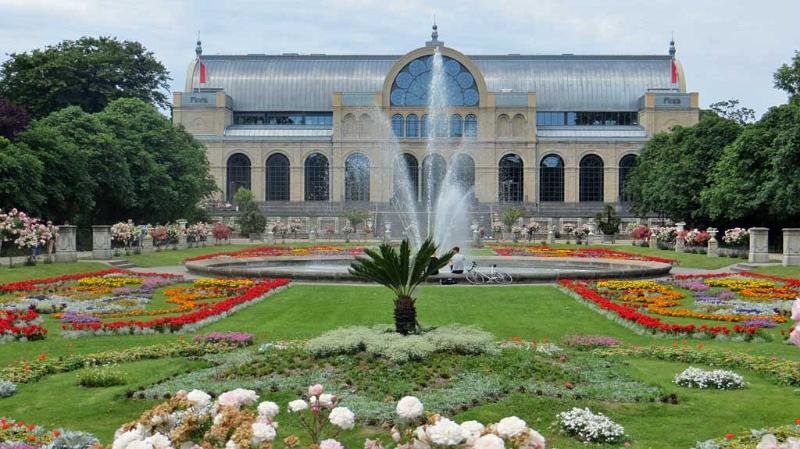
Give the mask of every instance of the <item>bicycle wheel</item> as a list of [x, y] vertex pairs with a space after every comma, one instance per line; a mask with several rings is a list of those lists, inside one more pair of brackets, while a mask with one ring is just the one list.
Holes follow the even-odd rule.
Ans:
[[472, 284], [483, 284], [484, 281], [481, 274], [475, 270], [471, 270], [466, 272], [465, 276], [468, 282]]
[[505, 284], [510, 284], [514, 281], [513, 280], [512, 276], [508, 273], [504, 272], [498, 272], [498, 273], [501, 277], [500, 283]]

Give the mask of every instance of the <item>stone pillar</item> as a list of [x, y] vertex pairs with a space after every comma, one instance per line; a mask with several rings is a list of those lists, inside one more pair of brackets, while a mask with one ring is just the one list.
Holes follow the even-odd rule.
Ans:
[[267, 232], [267, 243], [271, 245], [275, 244], [275, 236], [273, 231], [271, 230]]
[[754, 227], [749, 229], [749, 238], [750, 242], [748, 262], [752, 263], [765, 263], [769, 262], [768, 245], [768, 228], [760, 227]]
[[176, 220], [176, 222], [179, 226], [181, 230], [186, 230], [188, 221], [184, 219], [180, 219]]
[[312, 244], [316, 244], [317, 240], [317, 234], [316, 230], [312, 229], [309, 232], [309, 240]]
[[717, 228], [708, 228], [707, 231], [710, 235], [710, 237], [707, 243], [707, 257], [719, 257], [718, 242], [715, 237], [718, 232]]
[[782, 266], [800, 266], [800, 228], [783, 228], [783, 249]]
[[685, 222], [680, 222], [676, 224], [677, 230], [677, 234], [675, 242], [675, 252], [684, 252], [685, 248], [685, 238], [682, 236], [685, 231]]
[[55, 262], [77, 262], [76, 237], [76, 226], [70, 225], [57, 226], [58, 235], [55, 242]]
[[552, 245], [555, 244], [555, 235], [554, 231], [551, 226], [547, 234], [547, 243], [548, 245]]
[[657, 236], [655, 233], [651, 232], [650, 237], [649, 235], [648, 240], [649, 248], [653, 249], [657, 249], [658, 247]]
[[110, 225], [93, 225], [93, 241], [92, 258], [94, 259], [107, 260], [112, 258]]
[[143, 252], [152, 251], [154, 250], [153, 240], [149, 233], [142, 238], [142, 250]]
[[473, 246], [476, 248], [481, 248], [482, 246], [482, 241], [480, 235], [480, 233], [478, 229], [473, 229], [472, 233], [473, 239]]

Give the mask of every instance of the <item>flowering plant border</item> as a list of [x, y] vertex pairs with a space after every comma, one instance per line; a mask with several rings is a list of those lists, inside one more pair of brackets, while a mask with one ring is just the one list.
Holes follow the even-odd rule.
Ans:
[[364, 249], [363, 247], [348, 247], [332, 245], [317, 245], [319, 246], [299, 247], [295, 248], [276, 246], [261, 246], [234, 251], [213, 253], [186, 258], [183, 262], [199, 261], [223, 256], [237, 258], [260, 257], [295, 256], [332, 255], [345, 255], [356, 256], [362, 254]]
[[527, 246], [492, 246], [491, 248], [497, 255], [504, 256], [560, 257], [600, 258], [613, 259], [635, 260], [664, 263], [677, 265], [678, 261], [674, 259], [637, 254], [603, 248], [558, 248], [545, 245], [529, 245]]

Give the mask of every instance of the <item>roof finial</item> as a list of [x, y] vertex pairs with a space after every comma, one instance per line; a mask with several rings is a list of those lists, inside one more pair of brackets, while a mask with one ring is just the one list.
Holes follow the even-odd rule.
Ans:
[[676, 49], [674, 39], [674, 34], [671, 34], [671, 38], [670, 42], [669, 53], [672, 58], [674, 58], [676, 53]]
[[202, 48], [199, 31], [198, 30], [197, 37], [197, 42], [195, 50], [197, 57], [200, 58], [202, 54]]
[[434, 13], [432, 30], [432, 34], [431, 35], [432, 41], [438, 41], [438, 27], [436, 23], [436, 18]]

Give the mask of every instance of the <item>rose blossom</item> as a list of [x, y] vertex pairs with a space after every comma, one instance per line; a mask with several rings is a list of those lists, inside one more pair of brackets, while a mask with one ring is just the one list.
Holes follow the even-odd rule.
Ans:
[[527, 442], [527, 446], [536, 449], [544, 449], [546, 445], [546, 441], [544, 437], [540, 433], [533, 429], [529, 429], [529, 434]]
[[789, 338], [789, 342], [795, 345], [800, 346], [800, 324], [798, 324], [795, 328], [790, 334]]
[[149, 444], [155, 449], [172, 449], [172, 444], [168, 437], [158, 432], [153, 435], [145, 439], [144, 441]]
[[257, 445], [265, 441], [272, 441], [276, 437], [276, 433], [275, 429], [271, 425], [259, 422], [253, 422], [251, 426], [253, 437], [253, 444]]
[[211, 396], [203, 391], [195, 389], [188, 393], [186, 396], [187, 401], [191, 403], [195, 409], [200, 409], [204, 407], [210, 403]]
[[288, 407], [291, 413], [292, 412], [298, 412], [304, 410], [308, 408], [308, 404], [303, 400], [302, 399], [298, 399], [288, 403]]
[[317, 384], [309, 386], [308, 391], [309, 396], [318, 396], [324, 392], [324, 387], [320, 384]]
[[320, 442], [319, 447], [321, 449], [344, 449], [344, 446], [336, 440], [334, 439], [327, 439]]
[[473, 445], [473, 449], [504, 449], [505, 447], [503, 439], [493, 434], [488, 434], [480, 437], [476, 439]]
[[354, 426], [354, 413], [345, 407], [337, 407], [330, 411], [329, 417], [329, 421], [334, 425], [344, 430], [352, 429]]
[[218, 401], [219, 405], [237, 407], [254, 403], [258, 398], [256, 391], [238, 388], [237, 389], [223, 393], [219, 396]]
[[464, 440], [464, 436], [460, 426], [454, 422], [446, 418], [441, 418], [434, 424], [428, 427], [428, 432], [432, 442], [436, 444], [449, 446], [459, 444]]
[[481, 436], [485, 428], [480, 422], [472, 420], [464, 422], [460, 425], [463, 433], [468, 443], [474, 442], [474, 440]]
[[796, 321], [800, 322], [800, 298], [797, 298], [793, 303], [791, 310], [791, 318]]
[[269, 401], [264, 401], [259, 404], [257, 408], [259, 415], [266, 417], [271, 418], [275, 417], [279, 412], [279, 407], [276, 403]]
[[334, 401], [335, 401], [335, 396], [331, 394], [325, 393], [319, 395], [318, 399], [320, 407], [321, 406], [327, 408], [332, 406]]
[[497, 423], [496, 428], [498, 435], [504, 438], [509, 438], [513, 437], [527, 429], [527, 423], [516, 416], [511, 417], [507, 417], [502, 419]]
[[397, 403], [396, 411], [399, 417], [403, 419], [414, 419], [418, 417], [423, 413], [424, 409], [422, 402], [417, 398], [413, 396], [405, 396]]

